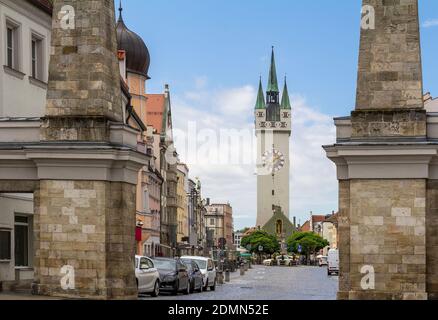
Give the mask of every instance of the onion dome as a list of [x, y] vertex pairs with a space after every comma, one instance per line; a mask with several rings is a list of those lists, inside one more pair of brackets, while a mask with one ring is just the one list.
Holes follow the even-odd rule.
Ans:
[[120, 12], [118, 20], [116, 27], [117, 39], [118, 50], [124, 50], [126, 53], [126, 66], [128, 72], [136, 73], [144, 76], [149, 79], [148, 73], [150, 65], [150, 55], [147, 47], [141, 37], [127, 28], [123, 20], [122, 13], [123, 9], [120, 3], [119, 13]]

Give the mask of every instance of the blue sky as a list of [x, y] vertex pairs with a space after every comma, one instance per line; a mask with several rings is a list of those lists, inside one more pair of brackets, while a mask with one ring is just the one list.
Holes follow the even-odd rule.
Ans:
[[[139, 34], [148, 46], [151, 56], [150, 80], [146, 88], [149, 93], [161, 92], [164, 84], [169, 82], [174, 98], [174, 117], [181, 115], [181, 119], [188, 114], [197, 117], [208, 114], [229, 122], [239, 118], [242, 124], [250, 124], [252, 120], [251, 104], [256, 97], [248, 98], [248, 108], [243, 108], [235, 113], [225, 113], [215, 109], [221, 107], [213, 100], [219, 93], [236, 92], [240, 88], [249, 96], [257, 85], [259, 74], [266, 80], [271, 46], [276, 47], [277, 70], [280, 79], [286, 72], [293, 104], [303, 107], [298, 115], [304, 125], [296, 124], [303, 130], [294, 133], [297, 153], [310, 141], [303, 133], [330, 128], [332, 116], [346, 115], [354, 108], [359, 38], [361, 0], [314, 1], [286, 0], [123, 0], [124, 18], [128, 27]], [[292, 213], [303, 223], [308, 216], [308, 212], [327, 213], [337, 209], [336, 184], [333, 168], [322, 152], [307, 155], [307, 161], [296, 154], [297, 165], [292, 164], [292, 181], [298, 185], [292, 186]], [[438, 96], [438, 62], [436, 58], [438, 50], [438, 0], [420, 0], [420, 16], [422, 24], [428, 23], [429, 27], [422, 27], [422, 42], [424, 89]], [[214, 186], [215, 173], [195, 168], [191, 171], [205, 181], [206, 196], [222, 201], [229, 200], [235, 209], [236, 228], [254, 224], [255, 180], [245, 180], [248, 185], [241, 183], [249, 197], [244, 201], [235, 197], [235, 192]], [[321, 163], [320, 170], [327, 170], [330, 180], [314, 177], [300, 178], [301, 165], [309, 161]], [[317, 194], [300, 197], [300, 190], [306, 190], [300, 183], [311, 190], [324, 192], [319, 202]], [[332, 142], [333, 130], [327, 133], [328, 141], [324, 140], [322, 132], [312, 141], [316, 141], [315, 145]], [[192, 100], [195, 92], [203, 93], [203, 99]]]

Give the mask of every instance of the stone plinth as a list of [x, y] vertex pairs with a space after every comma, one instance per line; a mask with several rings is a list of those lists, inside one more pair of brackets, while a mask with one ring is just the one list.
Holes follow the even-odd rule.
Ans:
[[[99, 181], [60, 181], [42, 180], [39, 189], [35, 193], [35, 231], [36, 241], [34, 293], [43, 295], [101, 299], [129, 299], [137, 296], [134, 271], [135, 240], [134, 242], [135, 223], [135, 186], [131, 184]], [[62, 269], [67, 267], [74, 282], [71, 287], [63, 287], [62, 279], [67, 273]]]

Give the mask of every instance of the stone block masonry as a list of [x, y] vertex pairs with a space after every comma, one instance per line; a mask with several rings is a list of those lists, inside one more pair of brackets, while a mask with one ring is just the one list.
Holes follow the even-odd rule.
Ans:
[[375, 29], [363, 29], [361, 33], [360, 46], [356, 110], [423, 109], [423, 93], [421, 59], [420, 38], [418, 19], [418, 5], [417, 0], [395, 0], [391, 1], [373, 0], [363, 0], [363, 5], [372, 6], [375, 10]]
[[[120, 85], [120, 73], [116, 56], [117, 50], [115, 27], [114, 5], [113, 1], [107, 0], [92, 1], [78, 0], [54, 0], [54, 8], [52, 38], [52, 53], [50, 59], [46, 114], [42, 128], [41, 139], [45, 141], [109, 141], [108, 121], [122, 121], [122, 107]], [[74, 22], [74, 27], [70, 28], [63, 23], [62, 15], [58, 17], [58, 14], [65, 5], [73, 7], [75, 12], [69, 12]]]
[[438, 180], [429, 180], [427, 186], [427, 202], [426, 225], [426, 250], [427, 272], [427, 282], [426, 284], [430, 299], [438, 300]]
[[363, 29], [361, 33], [358, 74], [356, 106], [355, 110], [352, 114], [352, 139], [371, 138], [377, 139], [395, 137], [412, 138], [426, 138], [426, 113], [423, 109], [423, 91], [421, 57], [420, 37], [417, 0], [397, 0], [391, 1], [371, 0], [363, 0], [363, 5], [373, 6], [375, 13], [375, 29]]
[[[100, 181], [41, 181], [39, 190], [35, 191], [36, 213], [35, 229], [36, 241], [35, 266], [35, 281], [34, 290], [39, 294], [57, 296], [103, 299], [126, 299], [135, 298], [137, 294], [134, 273], [135, 242], [133, 237], [135, 230], [135, 186], [124, 183], [119, 183]], [[66, 275], [62, 273], [63, 266], [72, 266], [74, 271], [74, 288], [64, 289], [61, 285], [61, 279]]]
[[[426, 179], [415, 179], [407, 180], [351, 180], [348, 187], [341, 188], [343, 194], [349, 193], [349, 239], [346, 238], [347, 233], [341, 231], [341, 254], [349, 250], [350, 254], [342, 256], [343, 260], [348, 258], [349, 278], [349, 299], [362, 298], [368, 294], [361, 285], [361, 281], [364, 275], [361, 271], [364, 266], [372, 266], [375, 272], [375, 288], [368, 293], [383, 299], [426, 299], [426, 239], [425, 235], [426, 215]], [[343, 273], [341, 283], [346, 280]], [[343, 261], [344, 272], [347, 262]]]

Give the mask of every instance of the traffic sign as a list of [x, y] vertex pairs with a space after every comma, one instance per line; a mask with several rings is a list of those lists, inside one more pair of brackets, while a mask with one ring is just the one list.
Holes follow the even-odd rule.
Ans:
[[258, 248], [259, 251], [262, 252], [264, 248], [262, 248], [264, 247], [260, 245]]
[[298, 253], [301, 253], [302, 251], [302, 246], [300, 245], [298, 245], [298, 250], [297, 248]]

